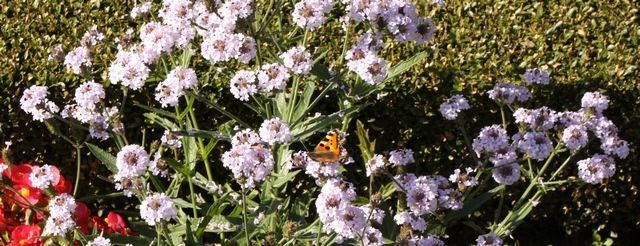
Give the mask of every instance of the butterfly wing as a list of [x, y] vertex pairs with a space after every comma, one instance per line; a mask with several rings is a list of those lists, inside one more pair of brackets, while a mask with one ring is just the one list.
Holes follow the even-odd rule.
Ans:
[[327, 134], [325, 138], [315, 147], [314, 152], [309, 152], [309, 157], [314, 160], [320, 162], [335, 162], [339, 159], [340, 155], [340, 142], [339, 138], [340, 138], [338, 130], [333, 130]]

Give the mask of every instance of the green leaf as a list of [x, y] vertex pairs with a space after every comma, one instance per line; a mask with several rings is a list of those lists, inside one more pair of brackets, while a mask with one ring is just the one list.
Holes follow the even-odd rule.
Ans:
[[187, 165], [184, 165], [177, 161], [171, 158], [163, 158], [170, 167], [184, 175], [189, 178], [193, 176], [194, 174], [189, 168]]
[[310, 102], [313, 95], [313, 93], [316, 87], [313, 83], [306, 83], [305, 89], [304, 90], [300, 97], [300, 100], [296, 106], [295, 109], [292, 119], [292, 122], [296, 122], [302, 117], [303, 117], [306, 112], [308, 112]]
[[145, 105], [143, 105], [136, 101], [135, 103], [134, 101], [134, 105], [141, 108], [154, 113], [158, 115], [160, 115], [171, 118], [176, 119], [176, 115], [173, 113], [162, 109], [152, 108], [154, 107], [149, 107]]
[[283, 174], [278, 175], [277, 179], [273, 182], [272, 186], [276, 188], [278, 188], [290, 181], [294, 179], [295, 177], [301, 170], [295, 170], [297, 171], [290, 172]]
[[375, 140], [372, 141], [369, 139], [368, 130], [365, 129], [363, 123], [359, 120], [358, 119], [356, 123], [357, 127], [357, 134], [359, 141], [359, 145], [357, 146], [361, 149], [362, 157], [365, 164], [369, 159], [371, 159], [375, 153]]
[[405, 60], [400, 62], [396, 65], [389, 69], [385, 82], [390, 80], [399, 75], [405, 72], [422, 61], [423, 59], [427, 57], [428, 53], [427, 51], [422, 51], [409, 58], [405, 59]]
[[116, 157], [112, 155], [108, 152], [103, 150], [97, 146], [89, 143], [85, 143], [94, 156], [100, 160], [107, 168], [109, 170], [114, 174], [118, 172], [118, 169], [116, 165]]
[[171, 131], [172, 134], [185, 137], [189, 137], [206, 138], [219, 140], [230, 141], [230, 137], [225, 134], [221, 132], [217, 131], [200, 130], [190, 129], [192, 130], [180, 131]]

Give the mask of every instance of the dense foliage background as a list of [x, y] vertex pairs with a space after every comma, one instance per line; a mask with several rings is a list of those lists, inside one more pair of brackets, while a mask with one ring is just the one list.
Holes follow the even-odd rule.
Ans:
[[[585, 91], [601, 90], [611, 99], [610, 109], [605, 114], [620, 127], [620, 137], [630, 141], [631, 151], [629, 158], [618, 162], [617, 176], [601, 186], [584, 185], [577, 189], [556, 191], [535, 209], [531, 217], [512, 234], [519, 242], [526, 244], [555, 243], [612, 239], [627, 244], [640, 236], [632, 232], [640, 230], [640, 221], [638, 189], [640, 174], [635, 140], [640, 138], [640, 111], [636, 107], [640, 100], [640, 54], [640, 5], [631, 1], [559, 1], [551, 3], [537, 3], [533, 1], [501, 1], [468, 3], [463, 1], [447, 1], [446, 6], [438, 7], [422, 3], [420, 11], [433, 18], [437, 26], [436, 39], [430, 42], [432, 51], [422, 64], [405, 73], [398, 83], [387, 86], [388, 95], [375, 101], [357, 116], [371, 128], [370, 134], [377, 140], [377, 149], [384, 150], [406, 147], [414, 149], [420, 171], [448, 173], [461, 164], [470, 161], [455, 129], [437, 113], [437, 108], [444, 99], [462, 91], [472, 103], [472, 136], [483, 126], [499, 122], [494, 105], [483, 93], [499, 81], [520, 81], [526, 67], [542, 67], [551, 72], [552, 84], [533, 91], [536, 100], [558, 110], [579, 108], [580, 98]], [[76, 46], [81, 35], [94, 24], [105, 34], [107, 42], [112, 42], [117, 34], [136, 24], [127, 17], [134, 1], [15, 1], [11, 0], [0, 8], [0, 141], [12, 141], [15, 160], [56, 163], [70, 176], [73, 170], [73, 148], [55, 137], [40, 122], [33, 122], [19, 107], [18, 100], [23, 90], [33, 84], [50, 85], [60, 102], [72, 96], [59, 93], [82, 82], [80, 78], [66, 73], [60, 63], [47, 60], [51, 49], [60, 42], [66, 52]], [[102, 168], [95, 162], [83, 166], [85, 184], [79, 194], [88, 194], [104, 188], [104, 182], [96, 174]], [[394, 65], [393, 57], [409, 57], [419, 47], [405, 46], [389, 48], [384, 56]], [[223, 101], [228, 92], [223, 81], [201, 81], [206, 89]], [[108, 64], [115, 56], [116, 48], [104, 48], [94, 60], [94, 64]], [[313, 34], [319, 42], [332, 35], [333, 26], [323, 28]], [[464, 237], [464, 241], [473, 241], [475, 236], [452, 230], [451, 238]], [[127, 122], [128, 131], [133, 131], [145, 122]], [[328, 100], [318, 108], [334, 108], [335, 103]], [[122, 93], [117, 87], [107, 87], [111, 95]], [[217, 118], [213, 113], [207, 121], [214, 122]], [[142, 92], [139, 101], [148, 101]], [[346, 146], [355, 149], [355, 140]]]

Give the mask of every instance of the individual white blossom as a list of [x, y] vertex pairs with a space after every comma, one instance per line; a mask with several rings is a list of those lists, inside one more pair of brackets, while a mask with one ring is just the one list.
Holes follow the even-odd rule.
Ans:
[[411, 163], [415, 162], [415, 160], [413, 156], [413, 151], [410, 149], [400, 149], [402, 150], [398, 150], [392, 151], [390, 152], [388, 161], [394, 166], [404, 166]]
[[177, 211], [175, 206], [172, 200], [167, 196], [163, 193], [157, 193], [152, 195], [147, 196], [145, 200], [143, 200], [140, 206], [140, 216], [148, 225], [153, 226], [157, 223], [163, 221], [167, 221], [177, 218]]
[[33, 167], [29, 176], [29, 180], [31, 181], [31, 185], [36, 188], [44, 190], [48, 188], [52, 185], [58, 184], [59, 180], [59, 175], [55, 174], [53, 168], [49, 165], [45, 164], [45, 165], [38, 167], [37, 166]]
[[279, 118], [277, 117], [270, 119], [263, 122], [259, 130], [259, 134], [261, 139], [266, 142], [270, 145], [285, 143], [291, 141], [292, 135], [287, 124]]

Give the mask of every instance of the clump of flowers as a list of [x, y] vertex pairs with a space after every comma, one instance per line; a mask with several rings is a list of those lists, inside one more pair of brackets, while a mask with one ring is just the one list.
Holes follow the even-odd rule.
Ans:
[[460, 112], [466, 110], [470, 108], [469, 104], [466, 98], [465, 98], [461, 95], [456, 95], [448, 99], [443, 103], [440, 105], [440, 109], [439, 110], [445, 119], [450, 120], [455, 120]]
[[140, 216], [148, 225], [153, 226], [157, 223], [164, 221], [168, 221], [177, 218], [177, 211], [173, 202], [170, 198], [163, 193], [156, 194], [150, 195], [140, 204]]

